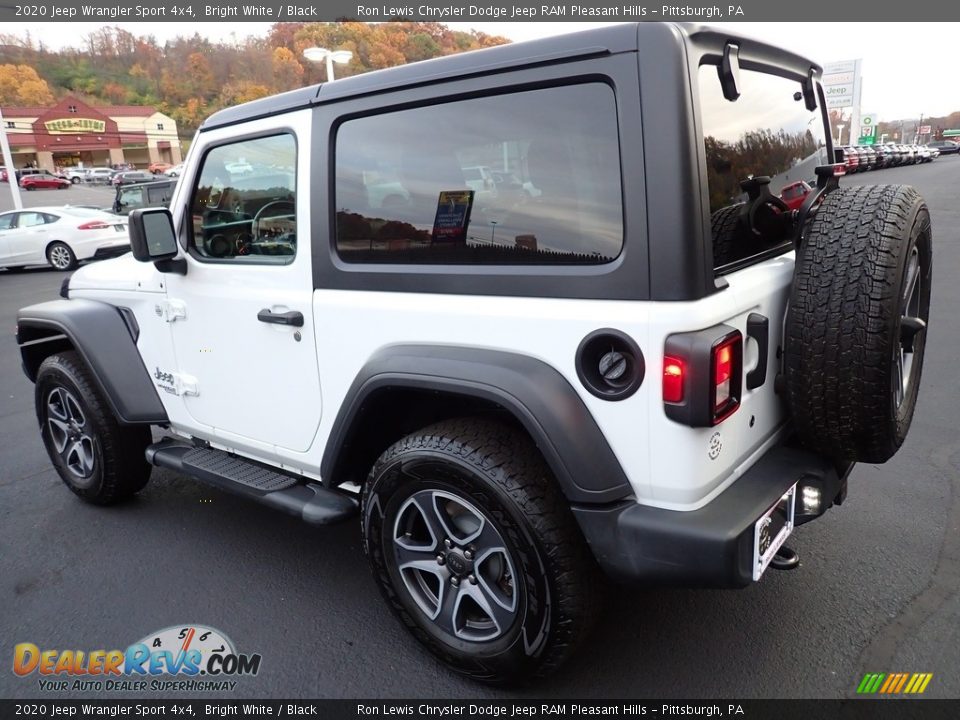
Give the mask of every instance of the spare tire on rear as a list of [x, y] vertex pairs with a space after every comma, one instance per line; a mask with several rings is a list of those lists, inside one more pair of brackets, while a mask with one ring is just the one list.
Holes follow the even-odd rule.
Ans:
[[906, 437], [914, 412], [922, 369], [931, 289], [931, 228], [929, 212], [921, 196], [911, 187], [891, 185], [840, 188], [827, 196], [806, 231], [797, 259], [785, 329], [784, 368], [786, 394], [800, 439], [808, 446], [838, 460], [885, 463], [898, 450]]
[[740, 217], [744, 208], [744, 202], [724, 207], [712, 213], [711, 218], [711, 232], [713, 243], [714, 267], [719, 268], [732, 262], [738, 257], [738, 238], [742, 239], [742, 234], [740, 222]]

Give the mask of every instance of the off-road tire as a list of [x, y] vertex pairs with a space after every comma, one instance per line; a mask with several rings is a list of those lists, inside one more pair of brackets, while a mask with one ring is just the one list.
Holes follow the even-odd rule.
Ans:
[[[786, 394], [800, 438], [807, 445], [837, 459], [881, 463], [897, 452], [906, 437], [916, 404], [926, 340], [929, 311], [932, 249], [930, 215], [922, 198], [908, 185], [844, 187], [828, 194], [809, 226], [798, 254], [785, 331], [784, 366]], [[904, 326], [911, 326], [905, 315], [920, 318], [924, 327], [912, 336], [909, 382], [904, 390], [897, 371], [904, 368]], [[916, 289], [909, 313], [902, 308], [904, 294], [910, 287]], [[917, 267], [918, 286], [912, 285], [909, 268]]]
[[[44, 445], [60, 477], [70, 490], [86, 501], [100, 505], [107, 505], [137, 493], [149, 480], [151, 469], [144, 456], [145, 449], [152, 442], [149, 426], [123, 426], [118, 423], [85, 363], [75, 350], [49, 356], [40, 364], [35, 389], [35, 406]], [[89, 440], [86, 455], [92, 459], [92, 469], [86, 477], [75, 469], [58, 444], [51, 418], [63, 422], [64, 416], [79, 415], [81, 435]], [[65, 399], [76, 404], [64, 413], [51, 410], [51, 402], [62, 410]]]
[[[493, 684], [515, 684], [534, 677], [547, 675], [563, 662], [585, 636], [597, 615], [606, 584], [565, 500], [540, 454], [522, 431], [489, 419], [469, 418], [441, 422], [409, 435], [388, 448], [377, 460], [364, 487], [361, 512], [364, 547], [376, 581], [393, 612], [421, 643], [452, 669], [475, 680]], [[485, 515], [504, 542], [516, 571], [512, 585], [517, 607], [512, 624], [491, 641], [465, 641], [440, 628], [415, 601], [398, 568], [394, 535], [405, 510], [417, 498], [436, 491], [459, 497]], [[482, 546], [474, 551], [481, 557]]]

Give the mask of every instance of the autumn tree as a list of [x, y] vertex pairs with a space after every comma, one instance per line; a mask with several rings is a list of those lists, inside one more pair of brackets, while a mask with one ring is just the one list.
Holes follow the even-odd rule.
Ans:
[[290, 50], [284, 47], [278, 47], [273, 50], [272, 61], [273, 87], [278, 91], [287, 91], [303, 86], [304, 69]]
[[270, 37], [272, 44], [286, 46], [297, 56], [307, 47], [315, 46], [338, 50], [351, 50], [353, 57], [348, 66], [337, 66], [337, 78], [440, 56], [502, 44], [509, 41], [505, 38], [487, 35], [483, 33], [455, 31], [440, 23], [426, 22], [387, 22], [374, 24], [358, 22], [307, 23], [295, 31], [289, 23], [280, 23], [273, 26]]
[[213, 94], [215, 89], [214, 81], [209, 62], [206, 56], [198, 51], [189, 55], [187, 59], [187, 77], [180, 79], [193, 97], [207, 97]]
[[221, 106], [225, 107], [248, 102], [267, 96], [271, 94], [271, 89], [264, 85], [242, 80], [237, 82], [228, 84], [224, 86], [217, 100]]
[[50, 105], [54, 100], [53, 95], [46, 81], [41, 78], [33, 68], [27, 65], [17, 65], [5, 64], [0, 66], [0, 104], [13, 106]]
[[[216, 43], [196, 32], [159, 44], [153, 36], [137, 36], [117, 26], [103, 26], [81, 38], [79, 47], [50, 52], [34, 40], [11, 35], [5, 27], [0, 35], [0, 63], [16, 68], [0, 71], [0, 103], [51, 105], [55, 95], [72, 94], [94, 105], [127, 103], [153, 105], [175, 118], [184, 135], [191, 135], [206, 115], [223, 107], [326, 80], [324, 66], [303, 60], [303, 49], [313, 46], [352, 51], [353, 57], [347, 65], [337, 65], [337, 78], [435, 57], [506, 43], [504, 38], [476, 32], [455, 31], [440, 23], [408, 22], [365, 23], [348, 21], [329, 23], [274, 23], [268, 35]], [[21, 77], [20, 66], [31, 69], [32, 77]]]
[[176, 121], [180, 132], [186, 135], [190, 135], [195, 132], [205, 118], [210, 114], [211, 109], [201, 98], [189, 98], [184, 104], [172, 107], [162, 104], [161, 109]]

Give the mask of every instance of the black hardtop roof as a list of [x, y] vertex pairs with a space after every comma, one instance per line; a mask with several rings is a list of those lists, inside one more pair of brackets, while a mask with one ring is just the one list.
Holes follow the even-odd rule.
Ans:
[[[661, 41], [672, 36], [678, 49], [686, 41], [709, 43], [725, 38], [737, 37], [727, 31], [700, 25], [656, 22], [641, 23], [623, 23], [436, 58], [340, 79], [334, 82], [310, 86], [231, 107], [218, 111], [205, 120], [200, 129], [204, 131], [362, 95], [522, 67], [583, 57], [636, 51], [655, 38]], [[774, 59], [791, 65], [813, 67], [819, 77], [821, 67], [793, 53], [760, 42], [740, 38], [742, 42], [753, 48], [765, 59]]]
[[179, 178], [167, 178], [165, 179], [152, 180], [124, 185], [118, 185], [117, 190], [126, 190], [134, 188], [169, 186], [174, 185], [178, 182]]

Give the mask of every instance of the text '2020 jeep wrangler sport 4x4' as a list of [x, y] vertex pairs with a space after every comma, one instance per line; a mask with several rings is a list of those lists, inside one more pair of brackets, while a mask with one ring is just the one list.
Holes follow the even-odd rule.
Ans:
[[[918, 393], [930, 299], [931, 231], [927, 206], [908, 186], [839, 187], [818, 65], [794, 54], [708, 28], [653, 23], [617, 26], [423, 62], [311, 87], [217, 112], [200, 129], [170, 208], [136, 210], [130, 218], [133, 255], [82, 268], [63, 287], [64, 299], [21, 309], [17, 333], [45, 445], [65, 484], [86, 501], [108, 503], [141, 490], [155, 465], [235, 491], [320, 525], [360, 515], [365, 549], [386, 601], [419, 641], [459, 672], [492, 683], [548, 673], [566, 657], [596, 617], [600, 574], [647, 583], [740, 588], [797, 559], [782, 544], [794, 529], [843, 501], [852, 463], [887, 461], [906, 438]], [[800, 180], [815, 184], [798, 210], [773, 193]], [[472, 183], [465, 170], [488, 167], [489, 181]], [[154, 443], [151, 426], [167, 431]]]

